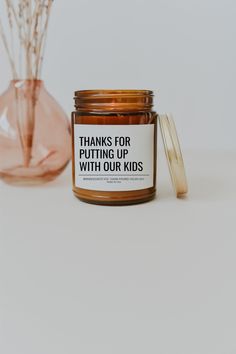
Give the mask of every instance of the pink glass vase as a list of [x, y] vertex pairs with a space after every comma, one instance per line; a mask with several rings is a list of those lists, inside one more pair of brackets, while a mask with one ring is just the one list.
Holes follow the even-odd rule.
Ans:
[[9, 183], [30, 184], [47, 182], [55, 178], [62, 172], [69, 162], [71, 155], [71, 148], [70, 127], [69, 122], [63, 110], [54, 99], [46, 90], [43, 81], [37, 80], [17, 80], [11, 81], [7, 90], [0, 97], [0, 178]]

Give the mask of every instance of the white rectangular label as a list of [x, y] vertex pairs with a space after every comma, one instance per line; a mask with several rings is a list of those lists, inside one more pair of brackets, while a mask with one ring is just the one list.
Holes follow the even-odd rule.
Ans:
[[107, 191], [126, 191], [139, 190], [153, 187], [154, 181], [154, 124], [136, 125], [96, 125], [74, 124], [74, 149], [75, 171], [75, 186], [81, 188], [90, 190]]

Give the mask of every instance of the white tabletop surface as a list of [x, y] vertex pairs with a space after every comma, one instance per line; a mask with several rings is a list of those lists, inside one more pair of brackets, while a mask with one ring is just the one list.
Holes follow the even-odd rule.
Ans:
[[163, 155], [160, 159], [159, 172], [159, 197], [152, 202], [140, 205], [123, 207], [105, 207], [86, 204], [73, 197], [71, 190], [70, 167], [54, 182], [38, 187], [19, 188], [0, 183], [0, 353], [5, 354], [173, 354], [236, 354], [236, 152], [187, 152], [185, 157], [190, 189], [189, 197], [184, 200], [175, 200]]

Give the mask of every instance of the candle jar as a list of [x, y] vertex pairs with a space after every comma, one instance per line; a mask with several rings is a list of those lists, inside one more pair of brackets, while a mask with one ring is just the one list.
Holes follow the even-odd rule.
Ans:
[[134, 204], [149, 201], [155, 197], [156, 189], [156, 152], [157, 130], [157, 115], [153, 110], [153, 92], [146, 90], [87, 90], [75, 92], [75, 110], [72, 114], [72, 151], [73, 193], [83, 201], [97, 204], [116, 205]]

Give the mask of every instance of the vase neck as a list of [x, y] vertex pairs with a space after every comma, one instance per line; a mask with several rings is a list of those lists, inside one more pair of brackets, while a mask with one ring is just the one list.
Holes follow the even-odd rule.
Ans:
[[42, 80], [32, 79], [18, 79], [16, 80], [11, 80], [10, 83], [10, 88], [20, 89], [23, 88], [40, 88], [44, 87], [44, 82]]

